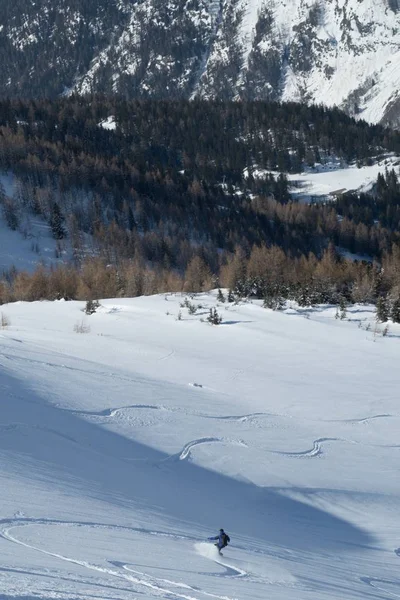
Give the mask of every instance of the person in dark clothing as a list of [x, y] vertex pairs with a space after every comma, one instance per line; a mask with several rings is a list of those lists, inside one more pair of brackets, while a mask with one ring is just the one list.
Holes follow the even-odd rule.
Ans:
[[230, 541], [230, 540], [229, 536], [225, 533], [223, 529], [220, 529], [218, 535], [214, 537], [207, 538], [211, 541], [218, 540], [215, 544], [215, 545], [218, 549], [219, 553], [221, 553], [222, 548], [226, 547]]

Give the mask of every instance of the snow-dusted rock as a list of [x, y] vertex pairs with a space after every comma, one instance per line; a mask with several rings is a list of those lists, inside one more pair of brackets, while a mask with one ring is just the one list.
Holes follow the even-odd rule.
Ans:
[[132, 97], [177, 98], [267, 99], [296, 100], [336, 105], [359, 117], [371, 122], [400, 123], [400, 6], [398, 0], [222, 0], [143, 0], [136, 2], [125, 0], [102, 1], [91, 7], [84, 0], [40, 1], [41, 10], [24, 0], [16, 0], [0, 17], [0, 55], [4, 64], [0, 93], [15, 95], [53, 95], [75, 91], [116, 91]]

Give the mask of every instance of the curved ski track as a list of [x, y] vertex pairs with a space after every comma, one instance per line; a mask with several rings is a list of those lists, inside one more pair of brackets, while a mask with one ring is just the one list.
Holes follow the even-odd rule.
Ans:
[[100, 411], [87, 411], [75, 409], [61, 409], [78, 415], [110, 418], [114, 417], [125, 410], [143, 409], [164, 411], [174, 413], [180, 413], [205, 419], [226, 421], [241, 422], [250, 422], [254, 419], [260, 417], [277, 417], [281, 416], [271, 413], [259, 412], [240, 415], [216, 416], [194, 411], [189, 411], [186, 409], [179, 407], [172, 407], [161, 404], [134, 404], [111, 408], [107, 408]]
[[[185, 408], [168, 406], [161, 404], [140, 404], [125, 405], [113, 408], [107, 408], [100, 411], [87, 411], [71, 409], [61, 409], [76, 414], [87, 416], [111, 418], [125, 410], [140, 409], [159, 410], [174, 413], [180, 413], [205, 419], [227, 421], [250, 424], [260, 418], [288, 418], [288, 415], [268, 412], [257, 412], [240, 415], [208, 415], [210, 414], [194, 411], [189, 411]], [[321, 422], [332, 423], [355, 424], [368, 424], [370, 421], [385, 418], [395, 418], [397, 415], [387, 414], [379, 414], [361, 418], [324, 420]], [[317, 421], [314, 419], [305, 419], [308, 421]]]
[[191, 455], [191, 449], [199, 445], [213, 443], [222, 443], [236, 445], [244, 447], [247, 447], [247, 444], [242, 440], [234, 440], [229, 438], [219, 437], [204, 437], [188, 442], [183, 448], [179, 454], [173, 455], [173, 457], [177, 457], [181, 460], [189, 459]]
[[385, 414], [381, 414], [373, 415], [368, 417], [355, 419], [342, 419], [325, 421], [328, 422], [344, 423], [353, 424], [359, 424], [368, 423], [372, 420], [387, 418], [393, 418], [397, 416], [395, 415], [394, 415], [386, 413]]
[[[11, 534], [11, 530], [20, 527], [32, 525], [66, 526], [73, 527], [84, 527], [115, 530], [127, 530], [149, 535], [170, 537], [177, 540], [198, 540], [192, 536], [172, 534], [168, 532], [151, 530], [143, 528], [139, 528], [90, 522], [79, 522], [45, 519], [24, 518], [0, 519], [0, 537], [8, 541], [41, 553], [97, 572], [128, 581], [132, 584], [132, 592], [140, 593], [140, 588], [145, 588], [158, 597], [162, 596], [169, 599], [174, 598], [181, 600], [200, 600], [199, 595], [220, 600], [237, 600], [228, 596], [220, 596], [183, 583], [159, 578], [133, 569], [129, 564], [116, 561], [109, 561], [109, 563], [118, 569], [107, 568], [85, 561], [47, 550], [20, 540]], [[243, 571], [214, 560], [226, 570], [225, 576], [248, 575]], [[187, 594], [195, 592], [196, 596]], [[121, 569], [128, 572], [121, 572]], [[177, 587], [181, 591], [176, 591]]]
[[[191, 586], [182, 582], [178, 583], [173, 581], [148, 575], [142, 572], [134, 570], [131, 565], [130, 565], [116, 561], [110, 561], [113, 565], [121, 568], [140, 576], [150, 577], [154, 582], [159, 582], [188, 590], [196, 593], [200, 593], [205, 596], [222, 600], [231, 600], [229, 597], [216, 595], [209, 592], [202, 591], [197, 587]], [[229, 571], [233, 571], [232, 572], [235, 577], [238, 573], [246, 575], [248, 574], [237, 569], [227, 567], [218, 561], [213, 561], [225, 567], [227, 573], [223, 574], [226, 576], [228, 573], [230, 577], [231, 576]]]
[[[58, 352], [48, 352], [39, 344], [34, 345], [40, 350], [35, 354], [53, 357], [58, 356], [65, 361], [69, 360], [77, 364], [69, 365], [64, 362], [59, 363], [39, 358], [34, 359], [16, 354], [1, 352], [0, 356], [8, 361], [20, 361], [53, 368], [73, 371], [80, 373], [113, 379], [130, 383], [145, 383], [147, 379], [140, 376], [132, 377], [108, 370], [101, 370], [90, 368], [90, 366], [99, 366], [90, 360], [81, 358], [78, 360], [74, 357]], [[98, 411], [85, 411], [58, 407], [58, 408], [72, 413], [96, 417], [112, 418], [122, 411], [128, 409], [140, 409], [163, 410], [173, 412], [180, 412], [201, 418], [241, 422], [251, 424], [259, 418], [290, 418], [290, 415], [265, 412], [258, 412], [241, 415], [226, 415], [216, 416], [194, 411], [190, 412], [179, 407], [168, 407], [161, 404], [134, 404], [125, 406], [105, 409]], [[328, 419], [323, 422], [338, 422], [352, 424], [362, 424], [377, 419], [398, 417], [398, 415], [384, 413], [355, 419]], [[164, 382], [155, 380], [152, 385], [157, 385], [162, 393]], [[7, 337], [7, 340], [20, 344], [26, 343], [19, 339]], [[191, 383], [190, 386], [201, 389], [204, 385], [197, 383]], [[304, 419], [308, 421], [316, 421], [316, 419]], [[308, 453], [315, 451], [313, 447]], [[169, 357], [171, 352], [164, 358]], [[84, 369], [82, 365], [88, 366]]]
[[[347, 442], [347, 440], [343, 440], [339, 438], [330, 438], [319, 438], [313, 442], [313, 447], [304, 451], [295, 452], [279, 451], [269, 451], [275, 454], [279, 454], [285, 456], [304, 458], [314, 457], [322, 455], [323, 453], [322, 443], [326, 442], [337, 441]], [[348, 443], [353, 443], [352, 441]]]
[[[395, 582], [375, 577], [370, 577], [366, 576], [360, 578], [360, 581], [378, 590], [387, 594], [393, 598], [400, 598], [400, 582]], [[399, 586], [399, 594], [392, 592], [376, 584], [387, 584], [392, 585], [394, 584]]]

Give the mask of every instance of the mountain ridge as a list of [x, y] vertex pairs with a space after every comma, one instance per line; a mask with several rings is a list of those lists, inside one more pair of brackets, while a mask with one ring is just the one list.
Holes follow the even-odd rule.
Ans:
[[51, 3], [47, 0], [39, 0], [30, 6], [25, 0], [17, 0], [0, 15], [0, 56], [5, 64], [5, 73], [0, 89], [0, 96], [53, 97], [75, 91], [82, 93], [100, 92], [121, 94], [125, 97], [162, 99], [195, 98], [230, 100], [292, 100], [340, 107], [353, 116], [395, 126], [399, 125], [400, 101], [398, 93], [400, 86], [400, 8], [398, 0], [328, 0], [322, 4], [319, 0], [273, 0], [267, 4], [262, 0], [171, 0], [166, 3], [159, 0], [97, 2], [95, 6], [89, 6], [81, 0]]

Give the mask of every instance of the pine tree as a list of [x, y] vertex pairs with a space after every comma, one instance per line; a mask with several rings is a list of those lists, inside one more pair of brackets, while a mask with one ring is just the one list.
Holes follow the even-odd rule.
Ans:
[[340, 320], [342, 320], [346, 319], [347, 313], [347, 305], [346, 298], [342, 295], [340, 298], [339, 305], [340, 313], [339, 311], [339, 316]]
[[218, 293], [217, 298], [218, 302], [224, 303], [225, 301], [225, 297], [221, 289], [219, 287], [218, 289]]
[[58, 204], [54, 202], [51, 209], [50, 222], [51, 230], [52, 228], [53, 237], [58, 240], [65, 238], [65, 231], [63, 225], [63, 221], [64, 219]]
[[376, 320], [379, 322], [387, 322], [389, 318], [390, 314], [390, 309], [387, 297], [383, 296], [380, 296], [377, 301], [376, 308]]
[[6, 198], [6, 196], [4, 188], [2, 183], [0, 180], [0, 205], [3, 204]]
[[393, 302], [390, 314], [391, 320], [396, 323], [400, 323], [400, 296], [393, 301]]
[[17, 230], [19, 225], [19, 220], [17, 208], [13, 199], [9, 198], [5, 198], [2, 203], [3, 211], [3, 215], [8, 227], [12, 230]]
[[209, 316], [207, 318], [208, 322], [214, 325], [218, 325], [221, 324], [222, 320], [222, 318], [219, 314], [215, 308], [212, 308], [211, 307]]

